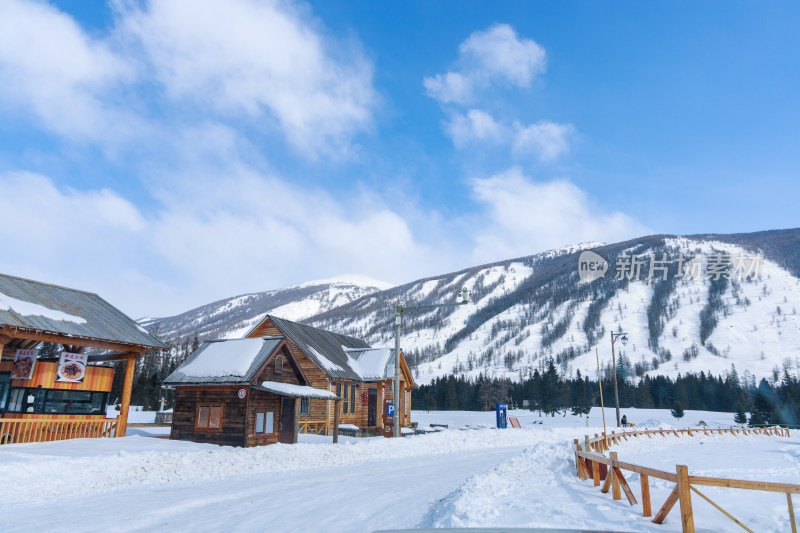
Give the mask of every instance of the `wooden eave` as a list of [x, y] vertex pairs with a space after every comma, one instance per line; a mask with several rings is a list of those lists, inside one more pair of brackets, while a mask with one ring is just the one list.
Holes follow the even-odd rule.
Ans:
[[7, 344], [16, 339], [41, 342], [48, 342], [66, 345], [74, 345], [93, 348], [111, 350], [141, 355], [151, 348], [163, 350], [168, 349], [154, 346], [146, 346], [135, 344], [83, 337], [72, 335], [66, 335], [56, 332], [51, 332], [6, 325], [0, 327], [0, 343]]

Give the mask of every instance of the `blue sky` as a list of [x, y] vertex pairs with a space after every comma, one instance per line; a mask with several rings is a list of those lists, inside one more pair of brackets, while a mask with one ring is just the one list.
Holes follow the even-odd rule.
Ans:
[[800, 95], [800, 6], [792, 2], [505, 2], [332, 2], [200, 1], [31, 2], [7, 0], [0, 3], [0, 190], [5, 202], [0, 272], [94, 290], [134, 316], [173, 314], [215, 299], [353, 272], [396, 283], [584, 241], [615, 241], [650, 233], [744, 232], [797, 226]]

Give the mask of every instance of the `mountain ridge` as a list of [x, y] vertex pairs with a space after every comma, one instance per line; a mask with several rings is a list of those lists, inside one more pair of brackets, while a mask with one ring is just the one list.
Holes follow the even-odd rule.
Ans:
[[[473, 291], [469, 306], [440, 307], [417, 311], [409, 309], [404, 316], [402, 345], [420, 382], [450, 373], [475, 377], [479, 374], [521, 378], [553, 357], [567, 376], [578, 370], [597, 376], [594, 350], [610, 356], [609, 330], [631, 329], [631, 345], [618, 351], [629, 376], [707, 371], [721, 373], [735, 365], [762, 377], [786, 368], [796, 373], [800, 368], [800, 319], [796, 311], [800, 306], [800, 228], [740, 234], [649, 235], [617, 243], [586, 243], [476, 266], [387, 288], [351, 286], [338, 299], [330, 296], [338, 290], [333, 286], [291, 287], [270, 302], [232, 301], [247, 294], [191, 310], [204, 327], [197, 328], [186, 314], [174, 316], [171, 330], [191, 335], [193, 326], [202, 339], [215, 332], [233, 335], [244, 332], [265, 311], [281, 316], [280, 309], [295, 314], [286, 318], [359, 337], [375, 345], [391, 345], [394, 341], [394, 306], [402, 301], [406, 307], [452, 302], [463, 286]], [[616, 279], [612, 274], [587, 284], [578, 279], [577, 258], [583, 250], [592, 250], [607, 260], [613, 273], [618, 259], [642, 253], [652, 258], [701, 253], [710, 260], [762, 254], [764, 270], [759, 278], [723, 283], [717, 280], [676, 281]], [[676, 277], [676, 258], [666, 271]], [[165, 328], [165, 322], [153, 321], [147, 327]]]

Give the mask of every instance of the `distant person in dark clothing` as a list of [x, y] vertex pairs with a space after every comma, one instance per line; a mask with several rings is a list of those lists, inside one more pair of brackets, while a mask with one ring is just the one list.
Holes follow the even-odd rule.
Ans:
[[623, 415], [621, 420], [621, 424], [623, 427], [627, 427], [628, 426], [627, 417], [626, 415]]

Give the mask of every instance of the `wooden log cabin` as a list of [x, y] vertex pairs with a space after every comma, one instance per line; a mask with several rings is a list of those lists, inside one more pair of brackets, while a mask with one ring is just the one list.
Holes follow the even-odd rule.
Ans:
[[[141, 355], [151, 349], [167, 350], [167, 346], [141, 328], [132, 320], [96, 294], [6, 275], [0, 274], [0, 444], [57, 440], [80, 437], [125, 437], [135, 364]], [[106, 414], [115, 369], [102, 364], [111, 361], [126, 361], [119, 416], [109, 419]], [[44, 342], [55, 344], [61, 353], [54, 356], [39, 355], [37, 347]]]
[[[340, 423], [378, 434], [382, 432], [383, 422], [381, 407], [385, 400], [393, 400], [392, 389], [394, 350], [389, 348], [372, 348], [363, 340], [295, 322], [271, 315], [266, 315], [244, 336], [251, 338], [270, 336], [285, 338], [289, 350], [297, 361], [312, 387], [333, 392], [342, 399], [338, 404]], [[300, 401], [300, 424], [303, 431], [319, 433], [332, 433], [336, 403], [310, 398]], [[400, 391], [404, 392], [400, 399], [401, 426], [409, 426], [411, 422], [411, 396], [414, 382], [401, 350], [400, 358], [401, 370]]]
[[163, 382], [176, 390], [171, 433], [171, 439], [246, 447], [278, 443], [296, 443], [298, 434], [300, 402], [311, 398], [325, 403], [338, 398], [333, 392], [311, 388], [303, 370], [283, 337], [262, 337], [241, 339], [206, 341]]

